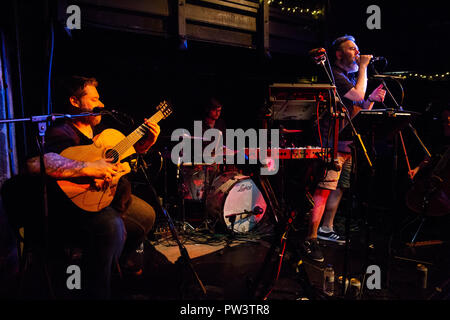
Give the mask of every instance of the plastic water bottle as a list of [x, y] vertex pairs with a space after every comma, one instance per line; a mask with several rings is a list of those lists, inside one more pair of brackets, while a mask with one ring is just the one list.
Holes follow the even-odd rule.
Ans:
[[333, 296], [334, 294], [334, 270], [332, 265], [330, 264], [328, 264], [324, 270], [324, 271], [323, 292], [327, 295], [329, 296]]
[[348, 278], [345, 279], [345, 288], [343, 287], [344, 285], [343, 276], [339, 276], [338, 279], [338, 290], [337, 294], [339, 295], [343, 294], [342, 293], [344, 289], [344, 296], [345, 296], [348, 290], [348, 287], [350, 282]]
[[360, 298], [361, 286], [361, 282], [356, 278], [351, 278], [350, 281], [350, 287], [348, 295], [351, 299], [358, 299]]

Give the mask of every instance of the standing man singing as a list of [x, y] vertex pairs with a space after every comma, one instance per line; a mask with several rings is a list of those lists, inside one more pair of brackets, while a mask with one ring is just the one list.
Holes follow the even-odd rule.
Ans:
[[[319, 246], [318, 239], [340, 243], [344, 243], [345, 239], [334, 230], [333, 222], [343, 194], [344, 189], [349, 188], [352, 168], [352, 157], [349, 145], [353, 142], [339, 140], [337, 157], [339, 170], [328, 170], [326, 176], [318, 185], [313, 196], [315, 205], [310, 214], [308, 233], [302, 246], [306, 256], [313, 260], [320, 262], [324, 262], [324, 256]], [[374, 102], [383, 102], [386, 92], [381, 85], [372, 92], [366, 96], [367, 84], [367, 68], [373, 55], [361, 55], [358, 47], [353, 36], [346, 35], [336, 39], [332, 44], [330, 59], [334, 60], [332, 64], [332, 69], [338, 94], [342, 99], [352, 118], [362, 109], [372, 109]], [[329, 121], [322, 121], [321, 126], [322, 132], [327, 134]], [[328, 142], [334, 141], [331, 137]], [[323, 221], [321, 227], [320, 224], [323, 216]]]

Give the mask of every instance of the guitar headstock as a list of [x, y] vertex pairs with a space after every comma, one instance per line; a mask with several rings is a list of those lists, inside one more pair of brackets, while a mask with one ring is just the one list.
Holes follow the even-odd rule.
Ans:
[[172, 105], [168, 102], [164, 100], [156, 107], [158, 111], [159, 111], [162, 113], [163, 117], [163, 119], [165, 119], [170, 115], [171, 115], [173, 111], [172, 109]]

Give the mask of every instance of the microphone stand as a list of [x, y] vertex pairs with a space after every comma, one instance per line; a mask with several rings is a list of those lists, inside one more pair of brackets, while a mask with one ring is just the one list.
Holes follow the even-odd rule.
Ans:
[[[431, 154], [426, 147], [421, 139], [418, 135], [417, 130], [412, 126], [410, 122], [408, 122], [408, 126], [418, 141], [424, 151], [428, 157], [431, 157]], [[403, 109], [398, 103], [395, 98], [392, 94], [386, 83], [382, 77], [381, 81], [384, 87], [388, 93], [391, 99], [393, 100], [397, 110], [402, 111], [403, 111]], [[377, 76], [379, 73], [373, 65], [374, 64], [371, 64], [371, 68]], [[402, 136], [401, 139], [403, 140]], [[386, 107], [384, 104], [384, 101], [383, 104]], [[403, 87], [402, 90], [403, 92]]]
[[235, 239], [236, 237], [235, 238], [234, 223], [235, 225], [237, 215], [248, 214], [252, 214], [252, 211], [246, 212], [248, 211], [245, 211], [241, 213], [235, 213], [225, 216], [229, 221], [231, 225], [231, 232], [227, 238], [225, 247], [221, 250], [221, 254], [223, 254], [227, 248], [229, 248], [231, 244]]
[[264, 211], [259, 212], [259, 213], [254, 210], [257, 208], [258, 208], [261, 210], [258, 206], [252, 211], [250, 211], [244, 210], [244, 212], [236, 213], [229, 214], [224, 217], [227, 218], [228, 218], [231, 224], [231, 238], [234, 239], [235, 235], [234, 225], [236, 221], [236, 216], [246, 214], [249, 216], [252, 215], [257, 215], [262, 213]]
[[[180, 253], [180, 257], [177, 262], [181, 263], [181, 266], [186, 267], [190, 270], [193, 275], [203, 294], [206, 298], [207, 293], [206, 289], [194, 268], [187, 250], [181, 242], [176, 231], [175, 226], [172, 219], [167, 211], [161, 204], [157, 196], [156, 191], [151, 183], [149, 178], [144, 168], [140, 166], [141, 171], [142, 171], [147, 183], [150, 193], [149, 193], [153, 200], [154, 205], [157, 212], [166, 218], [167, 222], [173, 238], [176, 242], [179, 248]], [[182, 295], [184, 290], [181, 290]]]
[[48, 207], [47, 178], [44, 159], [45, 157], [45, 136], [48, 122], [54, 122], [59, 119], [63, 118], [66, 119], [70, 119], [78, 117], [95, 116], [100, 115], [100, 113], [83, 113], [75, 115], [65, 114], [52, 114], [33, 116], [28, 118], [8, 119], [0, 119], [0, 124], [23, 122], [30, 122], [38, 124], [38, 136], [36, 136], [39, 152], [41, 185], [42, 189], [43, 200], [41, 205], [43, 212], [43, 225], [42, 223], [44, 242], [44, 271], [51, 299], [55, 298], [52, 284], [48, 270], [47, 261], [49, 252], [49, 239], [48, 216]]
[[[428, 158], [431, 158], [431, 154], [428, 150], [423, 142], [419, 136], [416, 129], [412, 125], [409, 121], [408, 126], [413, 134], [416, 138]], [[391, 92], [386, 83], [383, 77], [377, 77], [381, 78], [381, 82], [396, 106], [396, 110], [403, 111], [402, 107], [397, 101]], [[395, 140], [395, 148], [394, 154], [395, 162], [394, 166], [395, 170], [395, 173], [397, 173], [397, 155], [398, 141], [396, 136]], [[409, 172], [411, 171], [409, 160], [405, 147], [403, 149]], [[376, 75], [380, 76], [379, 72], [376, 69], [372, 63], [371, 68]], [[404, 142], [401, 130], [399, 130], [399, 136], [403, 146], [405, 145]], [[399, 84], [403, 93], [403, 88], [401, 84], [397, 81]], [[383, 105], [385, 106], [386, 110], [387, 108], [383, 101]], [[388, 77], [394, 79], [394, 77]], [[412, 179], [411, 175], [410, 177], [411, 181]], [[394, 190], [395, 192], [395, 187]]]
[[[374, 172], [373, 165], [362, 140], [360, 135], [357, 131], [351, 119], [351, 117], [338, 92], [334, 89], [335, 98], [334, 96], [334, 101], [336, 101], [336, 95], [338, 100], [348, 122], [352, 130], [355, 140], [357, 140], [363, 151], [366, 160], [368, 164], [371, 171], [371, 175], [373, 178]], [[346, 235], [345, 240], [345, 252], [344, 257], [343, 278], [342, 295], [345, 296], [345, 284], [347, 276], [348, 270], [349, 234], [349, 224], [350, 214], [348, 211], [346, 215], [345, 232]], [[325, 51], [324, 54], [313, 58], [317, 64], [321, 64], [327, 75], [331, 85], [335, 86], [335, 80], [333, 76], [331, 68], [328, 57]], [[367, 213], [366, 216], [365, 222], [366, 226], [366, 249], [368, 252], [368, 230]], [[326, 59], [330, 71], [328, 71], [325, 65], [325, 61]], [[337, 140], [337, 130], [335, 130], [334, 140]], [[334, 121], [339, 121], [336, 117]], [[335, 148], [337, 147], [335, 141]], [[335, 115], [337, 110], [335, 109]], [[350, 203], [350, 208], [352, 207]]]
[[[268, 211], [272, 213], [273, 222], [275, 226], [270, 247], [265, 254], [265, 257], [259, 269], [255, 274], [255, 278], [248, 278], [248, 287], [249, 297], [256, 299], [262, 299], [267, 300], [272, 291], [273, 287], [279, 276], [286, 246], [288, 239], [288, 230], [295, 229], [292, 224], [296, 217], [297, 213], [294, 209], [287, 214], [288, 209], [278, 201], [274, 191], [271, 186], [270, 182], [266, 177], [259, 174], [257, 178], [260, 184], [263, 196], [268, 205]], [[315, 289], [310, 282], [303, 263], [299, 263], [297, 273], [299, 277], [298, 280], [307, 297], [311, 299], [316, 299], [317, 295]], [[275, 277], [270, 279], [270, 283], [266, 280], [267, 275]], [[278, 271], [274, 264], [278, 257]]]

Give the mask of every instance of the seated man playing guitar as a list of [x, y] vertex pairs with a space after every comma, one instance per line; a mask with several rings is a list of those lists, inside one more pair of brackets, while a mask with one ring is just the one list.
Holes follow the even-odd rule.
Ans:
[[[45, 140], [44, 158], [46, 174], [50, 177], [48, 185], [49, 223], [50, 234], [64, 241], [68, 239], [82, 244], [85, 265], [81, 266], [82, 276], [82, 286], [89, 298], [108, 298], [110, 294], [110, 286], [111, 270], [114, 263], [120, 260], [122, 266], [126, 267], [130, 256], [142, 242], [154, 224], [155, 212], [151, 206], [141, 199], [131, 194], [131, 185], [126, 179], [120, 177], [130, 171], [128, 163], [116, 160], [113, 153], [102, 153], [102, 146], [107, 144], [108, 132], [119, 132], [109, 128], [101, 133], [104, 137], [100, 139], [94, 128], [101, 122], [101, 115], [97, 116], [77, 117], [51, 127], [47, 132]], [[95, 78], [73, 77], [65, 83], [64, 97], [68, 103], [67, 113], [78, 114], [91, 111], [96, 107], [104, 108], [96, 88], [98, 84]], [[140, 128], [142, 135], [127, 153], [145, 153], [156, 141], [160, 132], [158, 124], [150, 119], [145, 119], [145, 123]], [[28, 172], [35, 175], [40, 173], [40, 157], [34, 157], [27, 160]], [[70, 190], [75, 190], [79, 193], [74, 197]], [[99, 154], [95, 155], [92, 148], [100, 150]], [[73, 156], [63, 156], [67, 150], [74, 150], [66, 154]], [[80, 151], [89, 147], [86, 152]], [[97, 201], [96, 194], [101, 201]]]

